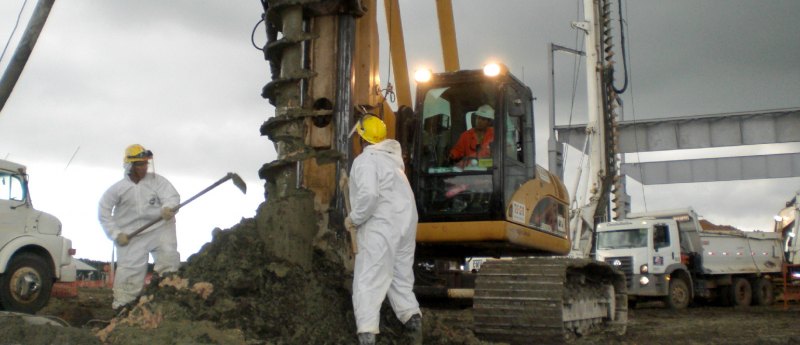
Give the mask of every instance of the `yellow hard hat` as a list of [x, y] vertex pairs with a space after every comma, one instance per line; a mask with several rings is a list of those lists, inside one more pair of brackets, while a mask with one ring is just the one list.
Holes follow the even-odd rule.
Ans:
[[124, 163], [130, 163], [150, 160], [153, 156], [153, 154], [150, 150], [146, 150], [142, 145], [134, 144], [127, 147], [125, 151]]
[[378, 117], [371, 115], [367, 115], [360, 120], [357, 126], [357, 131], [363, 139], [372, 144], [378, 143], [384, 140], [387, 134], [387, 129], [385, 123]]

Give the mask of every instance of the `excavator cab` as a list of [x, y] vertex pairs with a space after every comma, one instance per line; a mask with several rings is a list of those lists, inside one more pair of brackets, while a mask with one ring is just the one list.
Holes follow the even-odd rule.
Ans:
[[[499, 74], [489, 75], [480, 70], [434, 74], [428, 82], [418, 82], [416, 106], [412, 123], [416, 123], [409, 174], [416, 198], [419, 218], [415, 256], [415, 293], [422, 303], [472, 304], [476, 334], [485, 339], [514, 343], [529, 343], [533, 336], [545, 343], [563, 342], [565, 333], [584, 334], [586, 328], [608, 329], [623, 333], [627, 315], [624, 275], [601, 263], [564, 257], [571, 249], [568, 225], [568, 194], [560, 179], [535, 163], [532, 91], [502, 67]], [[485, 130], [482, 137], [467, 142], [470, 146], [458, 148], [463, 133], [485, 126], [477, 117], [491, 118], [492, 136]]]
[[[415, 180], [421, 221], [457, 220], [468, 221], [498, 219], [504, 212], [504, 196], [509, 197], [515, 186], [533, 177], [532, 161], [533, 155], [531, 96], [529, 89], [510, 77], [487, 77], [480, 71], [462, 71], [436, 75], [430, 82], [419, 87], [417, 108], [422, 128], [416, 132], [418, 136], [416, 155], [420, 173]], [[477, 109], [488, 104], [495, 114], [488, 128], [483, 130], [484, 139], [479, 142], [475, 140], [478, 118]], [[458, 149], [459, 140], [463, 135], [462, 144]], [[526, 129], [528, 140], [524, 140]]]
[[[420, 223], [417, 234], [418, 253], [435, 257], [446, 255], [459, 258], [482, 256], [517, 256], [544, 252], [554, 254], [566, 252], [569, 245], [566, 234], [567, 196], [560, 180], [535, 164], [532, 91], [503, 67], [493, 76], [480, 69], [434, 74], [428, 82], [418, 82], [415, 116], [417, 121], [410, 173], [416, 197]], [[487, 108], [490, 112], [490, 126], [480, 135], [475, 134], [485, 126]], [[539, 181], [534, 189], [531, 181]]]

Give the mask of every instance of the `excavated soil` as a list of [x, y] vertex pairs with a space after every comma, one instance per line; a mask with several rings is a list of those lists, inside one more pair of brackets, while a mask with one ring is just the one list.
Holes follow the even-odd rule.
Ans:
[[[330, 249], [335, 240], [327, 234], [317, 235], [310, 266], [300, 267], [273, 255], [264, 241], [263, 229], [255, 219], [244, 219], [230, 230], [215, 230], [213, 241], [205, 245], [199, 253], [189, 258], [187, 265], [175, 276], [163, 279], [148, 286], [138, 304], [127, 316], [114, 318], [111, 308], [111, 291], [106, 289], [79, 289], [79, 297], [69, 299], [53, 299], [39, 314], [62, 320], [72, 326], [33, 325], [13, 317], [4, 317], [0, 324], [0, 344], [343, 344], [355, 344], [355, 327], [349, 288], [352, 279], [339, 256], [332, 254]], [[800, 306], [794, 304], [785, 309], [781, 305], [735, 309], [723, 307], [699, 307], [681, 311], [667, 310], [657, 303], [649, 303], [630, 311], [627, 335], [602, 335], [574, 340], [572, 344], [682, 344], [800, 344], [800, 333], [796, 326], [800, 318]], [[472, 316], [469, 309], [424, 308], [424, 344], [492, 344], [478, 340], [472, 332]], [[414, 341], [404, 330], [385, 304], [378, 344], [410, 344]]]
[[[16, 322], [3, 322], [0, 328], [0, 344], [148, 344], [350, 344], [355, 342], [355, 325], [350, 296], [352, 276], [346, 268], [346, 261], [331, 248], [339, 241], [332, 234], [322, 233], [316, 237], [310, 265], [302, 267], [273, 255], [270, 247], [265, 244], [264, 226], [255, 219], [245, 219], [229, 230], [214, 229], [213, 240], [188, 259], [187, 264], [175, 275], [154, 282], [147, 286], [137, 305], [125, 317], [115, 317], [110, 307], [111, 290], [80, 289], [78, 299], [54, 299], [39, 315], [55, 315], [74, 327], [39, 326]], [[482, 344], [464, 325], [445, 326], [433, 314], [425, 316], [424, 332], [429, 344]], [[411, 344], [413, 339], [395, 318], [388, 307], [384, 305], [380, 344]]]

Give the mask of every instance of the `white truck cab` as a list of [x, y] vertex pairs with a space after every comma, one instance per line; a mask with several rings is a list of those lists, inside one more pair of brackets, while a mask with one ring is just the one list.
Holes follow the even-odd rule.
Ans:
[[632, 219], [629, 220], [599, 224], [597, 230], [597, 259], [611, 264], [625, 273], [627, 281], [629, 294], [643, 296], [662, 296], [667, 295], [670, 283], [667, 279], [672, 272], [678, 269], [686, 270], [686, 263], [682, 262], [677, 222], [669, 219]]
[[72, 258], [75, 252], [69, 239], [61, 236], [61, 222], [54, 216], [33, 208], [28, 187], [28, 178], [25, 166], [4, 160], [0, 160], [0, 309], [14, 311], [34, 313], [45, 306], [49, 299], [54, 281], [75, 282], [76, 270]]

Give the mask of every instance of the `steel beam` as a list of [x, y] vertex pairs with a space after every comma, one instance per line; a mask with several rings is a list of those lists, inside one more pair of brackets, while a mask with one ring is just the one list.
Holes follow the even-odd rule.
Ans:
[[[632, 121], [619, 122], [620, 139], [619, 152], [626, 153], [706, 148], [779, 143], [800, 142], [800, 108], [781, 109], [746, 112]], [[583, 144], [585, 132], [585, 125], [576, 125], [572, 126], [557, 126], [556, 129], [562, 142], [579, 149]]]
[[789, 153], [785, 154], [763, 155], [669, 161], [638, 163], [626, 163], [622, 165], [622, 173], [646, 185], [741, 180], [800, 177], [800, 153]]

